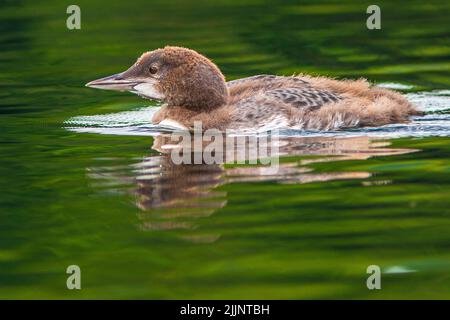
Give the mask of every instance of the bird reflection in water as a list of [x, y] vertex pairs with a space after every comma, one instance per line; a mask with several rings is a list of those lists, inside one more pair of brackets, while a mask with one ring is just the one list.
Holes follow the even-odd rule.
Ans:
[[[96, 183], [99, 190], [112, 192], [125, 190], [135, 195], [135, 204], [139, 209], [140, 229], [148, 231], [152, 230], [195, 229], [197, 220], [211, 215], [227, 204], [227, 192], [217, 190], [219, 186], [231, 183], [259, 182], [264, 181], [287, 184], [318, 182], [347, 179], [367, 179], [372, 175], [368, 172], [316, 172], [308, 165], [315, 162], [353, 160], [364, 160], [374, 156], [398, 155], [415, 151], [411, 149], [388, 148], [390, 142], [373, 140], [367, 137], [340, 138], [336, 137], [279, 137], [275, 140], [257, 138], [259, 143], [266, 144], [277, 143], [276, 148], [268, 148], [273, 151], [269, 156], [278, 158], [289, 156], [289, 161], [283, 161], [276, 166], [270, 165], [251, 165], [252, 160], [260, 160], [258, 154], [249, 150], [249, 140], [245, 139], [243, 143], [236, 143], [232, 151], [235, 159], [245, 160], [247, 164], [226, 163], [231, 158], [229, 154], [215, 154], [214, 158], [223, 160], [213, 164], [208, 164], [203, 161], [198, 164], [175, 164], [172, 154], [175, 150], [189, 150], [193, 140], [174, 141], [173, 137], [167, 133], [155, 137], [152, 148], [160, 154], [152, 154], [129, 166], [101, 166], [88, 169], [88, 174]], [[194, 242], [212, 242], [218, 239], [219, 235], [189, 235], [187, 239]], [[208, 138], [202, 145], [211, 143]]]

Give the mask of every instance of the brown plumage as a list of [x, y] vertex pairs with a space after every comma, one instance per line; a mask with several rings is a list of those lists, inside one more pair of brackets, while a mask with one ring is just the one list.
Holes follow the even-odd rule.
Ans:
[[410, 116], [421, 114], [400, 94], [389, 90], [371, 86], [365, 79], [355, 80], [337, 80], [324, 77], [314, 77], [302, 74], [290, 77], [267, 75], [260, 75], [227, 82], [217, 66], [208, 59], [193, 50], [177, 47], [166, 47], [143, 54], [131, 68], [122, 73], [90, 82], [87, 86], [105, 89], [126, 90], [136, 93], [146, 98], [159, 100], [165, 103], [152, 119], [154, 124], [175, 125], [192, 129], [195, 121], [201, 121], [203, 129], [264, 130], [274, 128], [292, 128], [312, 130], [333, 130], [369, 126], [378, 126], [392, 123], [407, 122]]

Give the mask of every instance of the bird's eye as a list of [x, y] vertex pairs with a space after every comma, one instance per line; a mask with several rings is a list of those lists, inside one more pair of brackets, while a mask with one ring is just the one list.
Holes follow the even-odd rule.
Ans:
[[158, 70], [159, 69], [155, 66], [153, 65], [149, 67], [149, 72], [152, 74], [156, 74]]

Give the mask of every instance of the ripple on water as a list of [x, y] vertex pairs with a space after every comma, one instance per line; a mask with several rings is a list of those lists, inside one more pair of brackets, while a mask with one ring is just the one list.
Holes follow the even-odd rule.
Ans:
[[[371, 127], [340, 131], [311, 131], [287, 129], [280, 130], [280, 134], [284, 136], [304, 137], [313, 136], [342, 136], [346, 137], [357, 136], [368, 136], [392, 138], [401, 137], [450, 136], [450, 90], [433, 90], [433, 91], [409, 93], [405, 94], [406, 98], [427, 114], [421, 117], [413, 117], [411, 122], [406, 124], [392, 124], [379, 127]], [[168, 132], [170, 129], [151, 124], [150, 121], [152, 115], [160, 108], [156, 107], [143, 107], [135, 110], [101, 115], [81, 116], [73, 117], [65, 122], [65, 127], [69, 130], [82, 133], [93, 133], [119, 135], [130, 135], [153, 136], [157, 135], [162, 132]], [[379, 84], [378, 86], [401, 89], [405, 89], [404, 85], [393, 83]]]

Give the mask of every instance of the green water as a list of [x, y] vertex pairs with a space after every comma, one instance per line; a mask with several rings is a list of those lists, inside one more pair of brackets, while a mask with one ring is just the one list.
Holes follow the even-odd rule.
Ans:
[[[382, 9], [382, 30], [370, 31], [365, 27], [367, 1], [198, 1], [142, 1], [114, 2], [78, 0], [82, 13], [82, 30], [69, 31], [65, 25], [69, 1], [2, 1], [0, 5], [0, 128], [0, 298], [148, 298], [152, 299], [207, 298], [301, 298], [450, 298], [450, 141], [449, 137], [405, 138], [380, 143], [358, 138], [336, 147], [340, 141], [319, 139], [287, 141], [296, 147], [282, 159], [281, 171], [276, 178], [266, 178], [253, 167], [171, 167], [153, 146], [152, 137], [76, 133], [64, 129], [64, 122], [74, 116], [112, 113], [144, 107], [150, 103], [130, 94], [85, 89], [84, 82], [124, 70], [144, 51], [170, 44], [194, 48], [215, 60], [229, 80], [261, 73], [286, 74], [301, 72], [353, 78], [363, 76], [375, 82], [392, 82], [413, 85], [415, 90], [440, 90], [450, 88], [449, 4], [442, 1], [377, 1]], [[66, 268], [74, 263], [82, 269], [82, 290], [66, 289]], [[375, 264], [383, 270], [381, 290], [368, 291], [366, 267]], [[137, 170], [153, 160], [163, 168], [158, 178], [142, 181]], [[308, 147], [320, 145], [316, 153]]]

